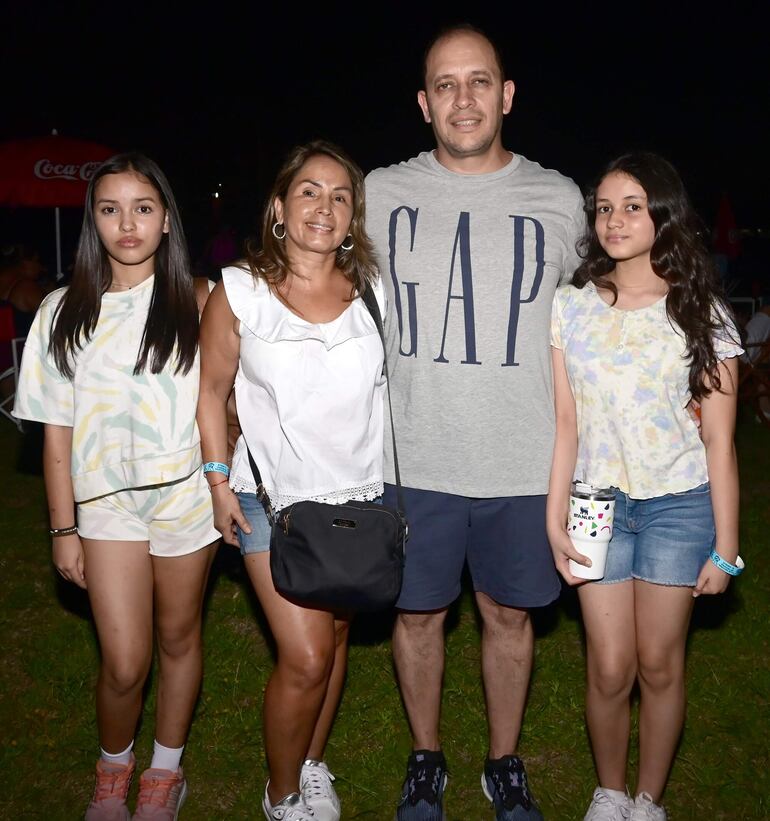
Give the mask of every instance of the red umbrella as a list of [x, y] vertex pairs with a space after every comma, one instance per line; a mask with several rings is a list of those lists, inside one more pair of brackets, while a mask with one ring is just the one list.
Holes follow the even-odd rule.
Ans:
[[61, 261], [59, 207], [83, 206], [88, 181], [101, 162], [114, 154], [114, 150], [93, 142], [61, 137], [54, 132], [51, 136], [14, 140], [0, 144], [0, 205], [30, 207], [55, 207], [57, 259], [57, 275], [61, 277]]

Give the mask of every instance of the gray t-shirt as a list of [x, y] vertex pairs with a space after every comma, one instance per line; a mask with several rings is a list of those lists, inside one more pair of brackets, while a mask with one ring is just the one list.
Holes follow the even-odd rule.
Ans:
[[[584, 224], [581, 192], [571, 180], [515, 154], [505, 167], [490, 174], [464, 175], [446, 170], [429, 151], [411, 160], [371, 172], [367, 178], [367, 229], [374, 242], [388, 300], [386, 330], [393, 408], [402, 484], [477, 498], [546, 494], [555, 432], [549, 338], [551, 304], [557, 284], [571, 276], [579, 261], [574, 246]], [[390, 441], [386, 435], [386, 481], [394, 481]]]

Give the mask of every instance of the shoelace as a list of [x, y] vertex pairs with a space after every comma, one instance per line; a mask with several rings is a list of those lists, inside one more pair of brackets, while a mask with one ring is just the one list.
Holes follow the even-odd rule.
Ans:
[[617, 817], [616, 812], [620, 811], [622, 819], [626, 819], [630, 816], [628, 811], [624, 806], [619, 806], [615, 800], [611, 796], [604, 792], [597, 792], [592, 799], [592, 805], [602, 808], [602, 816], [597, 816], [597, 819], [605, 818], [608, 821], [612, 821]]
[[277, 807], [273, 809], [272, 814], [274, 821], [305, 821], [314, 816], [313, 810], [306, 806], [300, 810], [296, 807], [291, 807], [281, 808]]
[[171, 789], [178, 783], [176, 779], [172, 778], [164, 778], [157, 776], [152, 776], [148, 779], [144, 779], [140, 784], [140, 791], [138, 799], [139, 804], [147, 804], [161, 807], [165, 807], [169, 800]]
[[656, 821], [665, 815], [662, 809], [653, 802], [651, 796], [647, 793], [642, 792], [636, 799], [630, 817], [634, 819], [650, 819], [650, 821]]
[[511, 760], [503, 773], [497, 769], [492, 771], [491, 778], [502, 803], [505, 809], [512, 810], [519, 804], [529, 811], [531, 804], [531, 799], [528, 792], [527, 778], [523, 769], [517, 765], [517, 761]]
[[336, 778], [330, 773], [322, 768], [315, 765], [307, 765], [305, 771], [303, 791], [314, 797], [323, 798], [332, 798], [331, 782]]
[[438, 801], [440, 783], [443, 776], [443, 768], [439, 763], [425, 763], [417, 765], [410, 773], [408, 783], [408, 790], [409, 800], [412, 805], [416, 805], [420, 800], [424, 800], [430, 804], [434, 804]]
[[114, 772], [104, 772], [103, 770], [97, 778], [94, 792], [93, 801], [102, 801], [114, 796], [123, 797], [124, 794], [128, 792], [128, 784], [132, 774], [130, 770], [127, 769]]
[[313, 818], [314, 812], [309, 806], [304, 803], [299, 795], [295, 793], [288, 796], [270, 809], [270, 817], [275, 821], [306, 821]]

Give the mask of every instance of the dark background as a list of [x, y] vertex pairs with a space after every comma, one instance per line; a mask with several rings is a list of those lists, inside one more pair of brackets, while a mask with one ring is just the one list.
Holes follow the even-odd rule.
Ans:
[[[1, 70], [3, 89], [0, 140], [51, 132], [99, 141], [118, 150], [137, 148], [156, 158], [170, 178], [181, 205], [193, 255], [199, 254], [218, 217], [231, 223], [242, 236], [255, 230], [263, 199], [283, 155], [294, 144], [319, 136], [338, 142], [366, 169], [406, 159], [434, 144], [415, 102], [423, 47], [440, 25], [466, 20], [486, 30], [502, 47], [507, 69], [517, 88], [512, 112], [505, 121], [504, 142], [508, 148], [571, 176], [584, 187], [610, 157], [630, 147], [646, 147], [666, 155], [679, 169], [706, 224], [712, 226], [722, 193], [728, 192], [740, 228], [770, 228], [770, 190], [765, 153], [770, 142], [768, 119], [769, 43], [761, 6], [627, 2], [584, 4], [500, 4], [499, 10], [485, 12], [483, 4], [435, 7], [419, 3], [302, 4], [278, 3], [245, 11], [229, 4], [56, 4], [3, 4]], [[0, 210], [1, 234], [41, 232], [43, 247], [52, 232], [52, 214]], [[75, 244], [80, 214], [73, 208], [64, 214], [65, 255]], [[213, 191], [222, 191], [220, 211], [212, 209]], [[754, 240], [764, 260], [769, 241]]]

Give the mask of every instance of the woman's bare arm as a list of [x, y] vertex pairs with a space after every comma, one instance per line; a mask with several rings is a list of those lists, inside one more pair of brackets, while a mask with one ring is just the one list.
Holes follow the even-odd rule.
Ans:
[[[216, 285], [207, 302], [201, 322], [200, 337], [201, 370], [197, 420], [201, 436], [202, 453], [204, 462], [213, 461], [226, 463], [228, 454], [227, 400], [232, 390], [239, 360], [240, 340], [238, 333], [238, 321], [231, 309], [222, 282]], [[242, 512], [236, 496], [230, 489], [223, 474], [214, 472], [207, 474], [214, 504], [215, 526], [222, 534], [225, 542], [234, 545], [238, 544], [234, 526], [238, 524], [246, 533], [252, 530]]]

